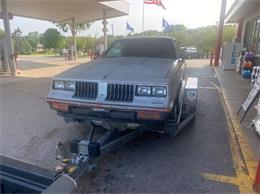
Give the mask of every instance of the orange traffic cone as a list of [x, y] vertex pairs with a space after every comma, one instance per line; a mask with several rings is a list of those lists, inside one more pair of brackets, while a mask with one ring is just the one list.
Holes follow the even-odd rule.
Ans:
[[258, 165], [258, 166], [256, 174], [255, 182], [254, 183], [253, 188], [256, 193], [260, 193], [260, 160], [259, 158]]

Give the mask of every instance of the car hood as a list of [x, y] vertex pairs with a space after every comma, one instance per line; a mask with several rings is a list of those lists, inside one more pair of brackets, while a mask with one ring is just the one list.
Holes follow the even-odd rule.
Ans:
[[174, 65], [176, 63], [174, 59], [149, 58], [123, 57], [116, 58], [102, 58], [89, 63], [82, 64], [66, 71], [56, 76], [56, 78], [62, 79], [83, 80], [92, 80], [115, 81], [123, 81], [146, 82], [152, 82], [150, 81], [160, 82], [165, 81], [167, 77], [169, 71]]

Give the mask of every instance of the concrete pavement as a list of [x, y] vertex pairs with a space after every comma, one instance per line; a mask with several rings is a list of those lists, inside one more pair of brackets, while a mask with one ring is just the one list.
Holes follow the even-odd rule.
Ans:
[[0, 122], [1, 126], [0, 147], [0, 153], [12, 157], [45, 167], [50, 169], [53, 168], [56, 163], [54, 153], [55, 146], [58, 141], [63, 141], [71, 137], [81, 136], [82, 125], [71, 124], [67, 124], [51, 110], [45, 100], [48, 93], [53, 76], [80, 63], [84, 59], [80, 59], [77, 63], [70, 61], [64, 61], [63, 58], [42, 56], [26, 56], [24, 57], [19, 57], [18, 63], [21, 73], [16, 78], [4, 77], [0, 77], [0, 97]]
[[[237, 173], [233, 149], [237, 144], [230, 141], [230, 131], [229, 122], [226, 116], [222, 98], [218, 88], [221, 88], [221, 80], [219, 85], [214, 69], [208, 66], [208, 61], [202, 60], [188, 60], [187, 76], [195, 76], [199, 78], [199, 88], [198, 113], [195, 121], [176, 137], [172, 139], [166, 136], [155, 134], [147, 133], [113, 152], [102, 157], [98, 162], [98, 169], [81, 177], [79, 184], [81, 192], [88, 193], [238, 193], [242, 191], [251, 192], [250, 186], [246, 186], [246, 189], [237, 182], [230, 182], [235, 180]], [[0, 100], [1, 121], [0, 153], [6, 155], [33, 163], [50, 169], [56, 165], [54, 148], [57, 142], [69, 140], [86, 135], [89, 131], [84, 125], [76, 124], [66, 124], [54, 111], [50, 110], [45, 100], [53, 75], [74, 65], [53, 64], [51, 59], [31, 59], [30, 67], [34, 63], [50, 64], [45, 67], [29, 68], [18, 77], [13, 79], [6, 77], [1, 78]], [[222, 176], [221, 182], [216, 176]], [[229, 176], [231, 180], [226, 181]], [[27, 62], [23, 62], [25, 67]]]
[[258, 99], [249, 111], [242, 123], [240, 123], [240, 118], [237, 113], [242, 103], [249, 93], [251, 88], [250, 81], [242, 78], [241, 76], [233, 71], [225, 71], [221, 68], [215, 68], [216, 74], [220, 84], [221, 94], [223, 97], [224, 103], [223, 107], [227, 108], [226, 109], [227, 113], [230, 123], [228, 124], [231, 136], [231, 142], [237, 142], [233, 144], [235, 144], [237, 149], [237, 154], [235, 154], [233, 149], [233, 154], [234, 164], [236, 168], [236, 172], [237, 180], [230, 183], [239, 183], [238, 180], [243, 180], [244, 184], [248, 182], [248, 185], [252, 185], [252, 181], [254, 181], [255, 177], [258, 159], [260, 158], [260, 135], [250, 128], [251, 121], [256, 117], [256, 111], [254, 107], [257, 103]]
[[36, 78], [51, 77], [67, 69], [79, 64], [86, 62], [87, 62], [91, 59], [88, 57], [80, 58], [79, 57], [77, 61], [70, 61], [64, 60], [64, 57], [50, 56], [19, 56], [17, 64], [18, 69], [21, 71], [21, 74], [18, 74], [18, 77], [25, 77]]
[[254, 104], [249, 111], [242, 123], [240, 125], [240, 118], [237, 114], [238, 111], [242, 103], [249, 93], [251, 88], [251, 80], [242, 78], [239, 74], [234, 71], [224, 71], [222, 68], [218, 67], [219, 68], [215, 68], [216, 75], [220, 84], [223, 94], [225, 100], [230, 114], [233, 121], [235, 123], [241, 127], [249, 140], [248, 143], [249, 143], [254, 153], [254, 156], [259, 157], [260, 157], [260, 139], [258, 134], [250, 128], [250, 125], [252, 121], [256, 116], [256, 109], [253, 107], [257, 104], [257, 100]]

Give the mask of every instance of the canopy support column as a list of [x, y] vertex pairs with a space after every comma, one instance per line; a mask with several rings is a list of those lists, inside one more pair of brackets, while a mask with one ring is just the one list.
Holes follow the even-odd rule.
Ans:
[[72, 28], [73, 42], [73, 54], [74, 60], [77, 60], [77, 49], [76, 34], [75, 19], [73, 16], [72, 21]]
[[1, 41], [0, 39], [1, 43], [1, 47], [0, 48], [2, 51], [1, 50], [3, 57], [2, 55], [1, 63], [2, 69], [4, 72], [8, 72], [8, 73], [10, 72], [10, 68], [8, 60], [8, 56], [7, 52], [8, 50], [6, 46], [6, 40], [4, 37]]
[[107, 26], [108, 22], [107, 21], [106, 10], [103, 10], [103, 23], [102, 21], [103, 26], [104, 40], [104, 50], [108, 49], [107, 48], [107, 30], [108, 32]]
[[2, 14], [5, 31], [5, 42], [7, 51], [6, 51], [8, 59], [7, 58], [6, 62], [9, 67], [11, 71], [11, 75], [14, 76], [16, 76], [16, 67], [14, 59], [14, 51], [12, 43], [11, 32], [10, 26], [9, 17], [7, 9], [6, 0], [1, 0], [1, 2]]

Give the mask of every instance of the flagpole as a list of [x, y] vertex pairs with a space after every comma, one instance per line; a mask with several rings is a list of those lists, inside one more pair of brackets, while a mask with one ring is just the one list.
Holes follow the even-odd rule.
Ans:
[[164, 29], [163, 25], [164, 15], [162, 18], [162, 22], [161, 20], [162, 24], [162, 36], [164, 33]]
[[126, 38], [128, 34], [127, 25], [128, 22], [126, 22]]
[[[162, 11], [162, 24], [165, 19], [164, 18], [165, 14], [164, 16], [164, 11], [165, 7], [163, 6], [164, 7]], [[162, 26], [162, 35], [165, 35], [165, 30], [166, 28], [163, 24]]]
[[142, 18], [142, 33], [144, 37], [144, 0], [143, 1], [143, 10], [142, 15], [143, 13]]

